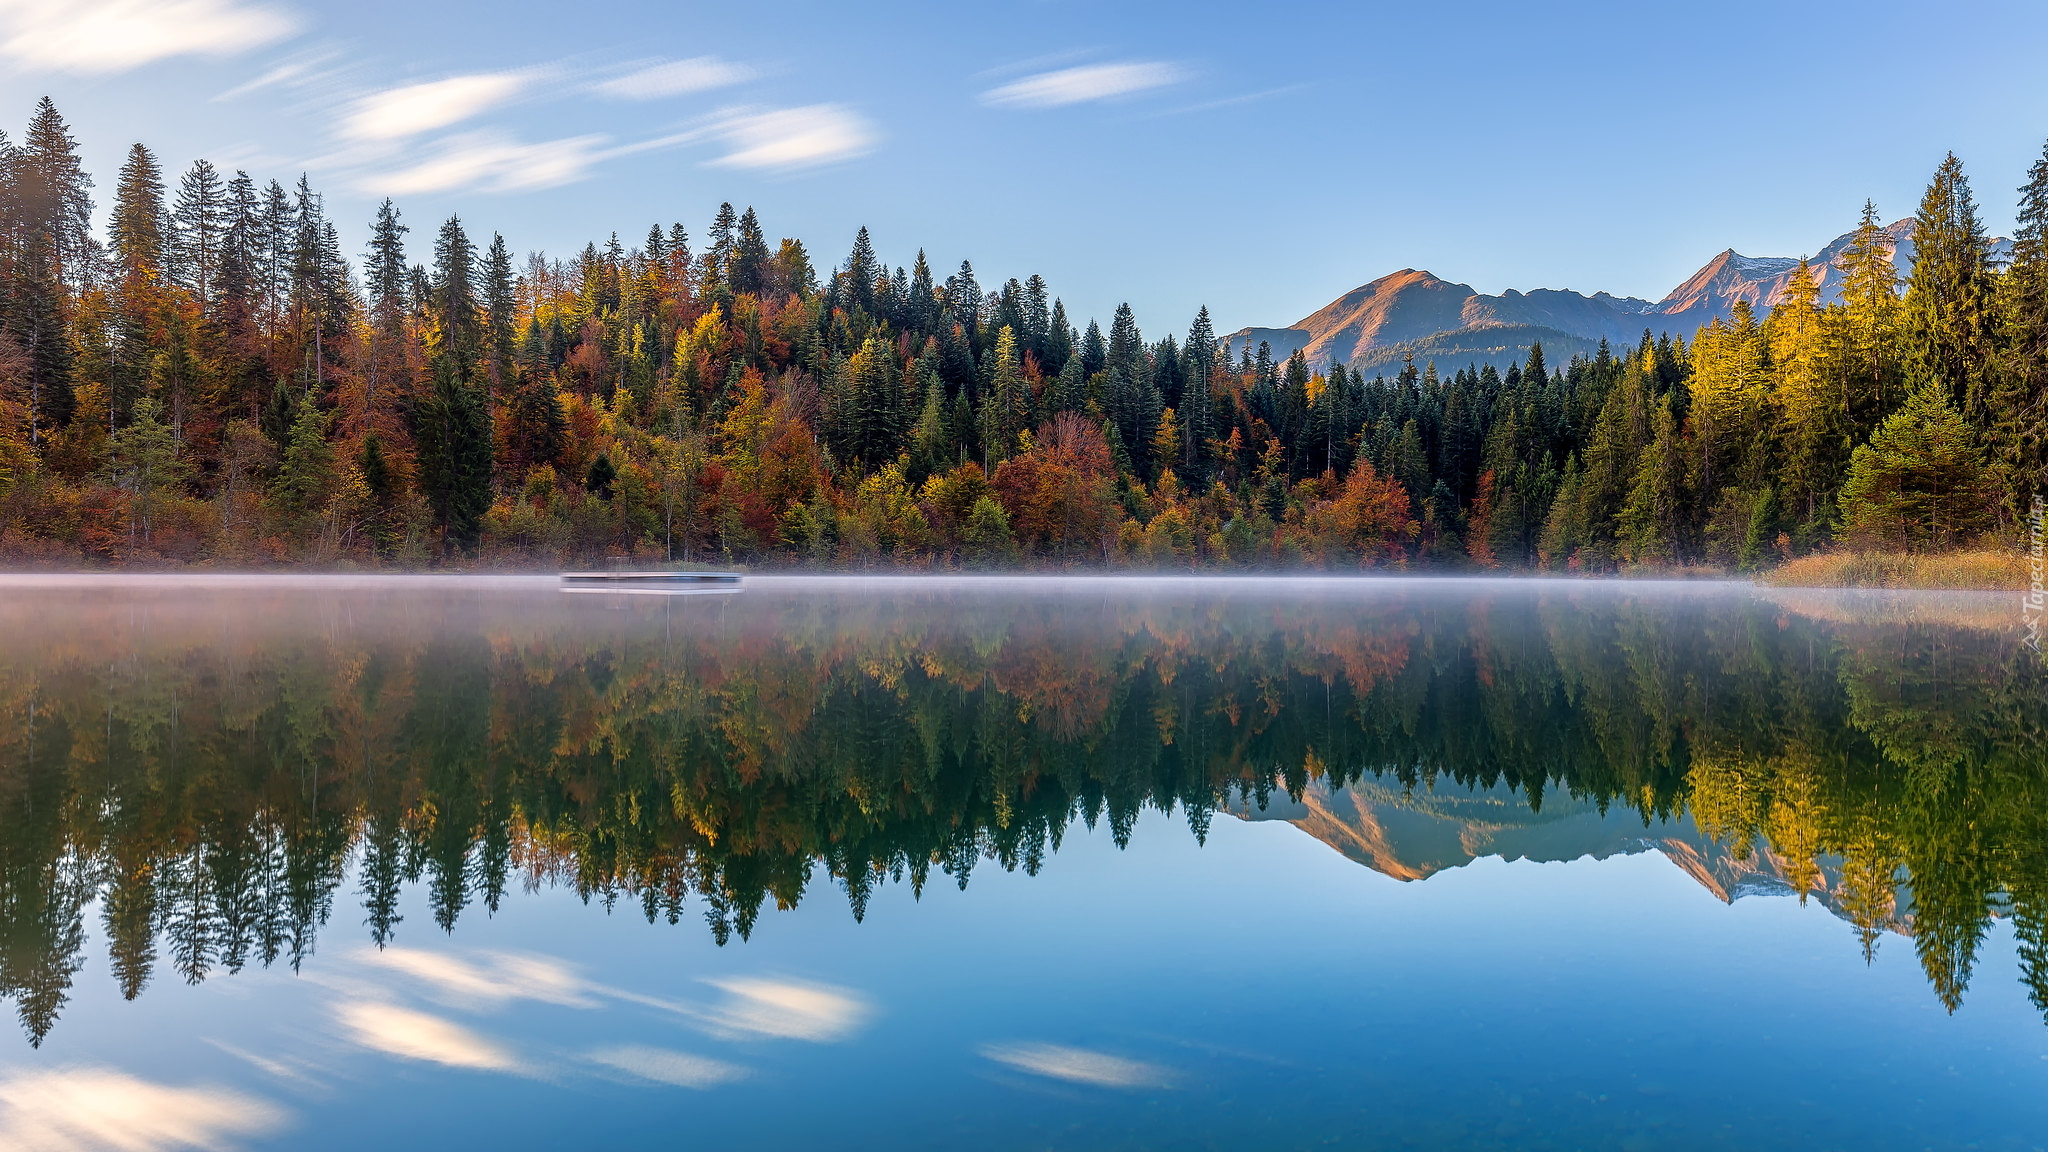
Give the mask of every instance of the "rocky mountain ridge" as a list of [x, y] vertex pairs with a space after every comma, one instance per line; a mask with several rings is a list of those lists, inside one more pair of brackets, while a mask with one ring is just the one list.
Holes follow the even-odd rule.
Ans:
[[[1689, 819], [1645, 826], [1638, 814], [1559, 794], [1546, 795], [1540, 809], [1532, 810], [1527, 796], [1504, 786], [1468, 789], [1447, 783], [1435, 789], [1407, 789], [1392, 783], [1364, 780], [1335, 791], [1317, 780], [1298, 798], [1276, 793], [1263, 808], [1241, 803], [1229, 811], [1246, 821], [1285, 821], [1366, 868], [1402, 881], [1414, 881], [1494, 855], [1509, 861], [1556, 862], [1657, 851], [1723, 904], [1748, 896], [1797, 894], [1790, 867], [1761, 843], [1741, 857], [1699, 830]], [[1851, 919], [1843, 905], [1840, 861], [1830, 857], [1819, 860], [1805, 896], [1844, 920]], [[1911, 917], [1894, 914], [1875, 928], [1910, 935]]]
[[[1232, 357], [1267, 342], [1276, 361], [1300, 349], [1318, 371], [1340, 362], [1369, 373], [1390, 372], [1411, 356], [1419, 364], [1433, 360], [1446, 370], [1472, 363], [1492, 363], [1501, 368], [1526, 359], [1531, 345], [1540, 341], [1553, 364], [1594, 350], [1603, 339], [1614, 345], [1636, 343], [1645, 331], [1689, 338], [1701, 327], [1732, 314], [1738, 300], [1763, 309], [1779, 302], [1798, 266], [1798, 258], [1746, 256], [1729, 249], [1718, 254], [1659, 301], [1556, 289], [1486, 295], [1423, 270], [1403, 269], [1359, 286], [1294, 324], [1283, 328], [1247, 327], [1229, 335]], [[1842, 262], [1854, 238], [1851, 232], [1834, 239], [1809, 260], [1824, 304], [1840, 299], [1843, 278]], [[1911, 271], [1913, 220], [1904, 218], [1885, 228], [1892, 259], [1902, 278]], [[2007, 257], [2011, 242], [1999, 238], [1993, 255]]]

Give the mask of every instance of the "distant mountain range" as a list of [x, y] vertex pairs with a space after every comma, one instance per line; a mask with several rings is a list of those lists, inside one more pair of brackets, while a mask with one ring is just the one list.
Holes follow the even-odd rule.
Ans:
[[[1783, 862], [1761, 843], [1740, 859], [1685, 820], [1645, 827], [1641, 815], [1616, 804], [1603, 811], [1597, 803], [1556, 793], [1545, 795], [1540, 810], [1532, 811], [1526, 794], [1504, 786], [1467, 789], [1450, 783], [1428, 791], [1367, 779], [1334, 791], [1317, 780], [1297, 799], [1276, 793], [1262, 810], [1245, 803], [1232, 807], [1231, 813], [1244, 821], [1286, 821], [1359, 864], [1398, 880], [1412, 881], [1489, 856], [1545, 863], [1658, 851], [1723, 903], [1747, 896], [1795, 894]], [[1808, 897], [1843, 919], [1841, 860], [1823, 856]], [[1882, 925], [1892, 932], [1910, 933], [1911, 916], [1895, 916]]]
[[[1795, 257], [1747, 257], [1729, 249], [1713, 258], [1659, 301], [1549, 289], [1486, 295], [1423, 270], [1405, 269], [1361, 285], [1288, 328], [1244, 328], [1230, 335], [1232, 356], [1267, 341], [1277, 362], [1300, 348], [1318, 371], [1338, 362], [1369, 373], [1392, 372], [1411, 356], [1419, 365], [1434, 359], [1443, 371], [1490, 362], [1501, 368], [1525, 360], [1532, 344], [1542, 342], [1549, 360], [1558, 365], [1576, 353], [1591, 354], [1603, 338], [1614, 345], [1637, 343], [1644, 331], [1692, 338], [1698, 328], [1731, 314], [1738, 299], [1761, 308], [1778, 303], [1799, 262]], [[1841, 298], [1842, 260], [1854, 237], [1844, 233], [1812, 258], [1824, 304]], [[1885, 229], [1901, 277], [1911, 271], [1913, 220], [1904, 218]], [[2011, 242], [2000, 238], [1996, 254], [2008, 257]]]

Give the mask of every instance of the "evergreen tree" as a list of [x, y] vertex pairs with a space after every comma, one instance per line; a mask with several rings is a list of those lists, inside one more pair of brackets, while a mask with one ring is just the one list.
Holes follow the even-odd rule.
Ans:
[[1941, 549], [1964, 543], [1991, 525], [1990, 498], [1981, 462], [1982, 453], [1970, 426], [1951, 404], [1947, 388], [1936, 381], [1924, 385], [1854, 453], [1841, 494], [1845, 531], [1853, 540], [1918, 550]]
[[494, 234], [482, 270], [482, 304], [487, 334], [487, 400], [502, 391], [511, 376], [516, 328], [514, 278], [509, 251], [501, 234]]
[[483, 312], [477, 297], [475, 279], [475, 252], [458, 217], [452, 217], [440, 228], [435, 247], [435, 262], [432, 278], [432, 352], [461, 366], [455, 370], [466, 380], [469, 367], [476, 362], [482, 349]]
[[1850, 418], [1852, 439], [1861, 440], [1903, 399], [1899, 351], [1900, 316], [1897, 269], [1892, 260], [1892, 241], [1878, 219], [1874, 204], [1867, 201], [1852, 240], [1843, 257], [1843, 321], [1846, 329], [1844, 373], [1849, 382], [1845, 402]]
[[146, 277], [161, 275], [165, 253], [164, 187], [156, 157], [142, 143], [132, 145], [119, 175], [109, 230], [109, 237], [114, 257], [125, 276]]
[[416, 479], [449, 545], [473, 553], [479, 541], [483, 518], [491, 505], [492, 435], [490, 414], [482, 392], [466, 380], [452, 356], [442, 356], [435, 359], [431, 391], [414, 404], [411, 411], [412, 434], [417, 448]]
[[1994, 462], [2009, 517], [2023, 523], [2035, 497], [2048, 492], [2048, 145], [2029, 171], [2027, 183], [2022, 187], [2011, 264], [1999, 283], [1997, 314], [1999, 352], [1991, 401]]
[[50, 98], [41, 98], [20, 146], [13, 156], [13, 200], [17, 226], [30, 244], [46, 244], [52, 280], [81, 286], [90, 280], [96, 249], [90, 230], [92, 181], [77, 154], [78, 145]]
[[1914, 260], [1904, 299], [1904, 336], [1910, 376], [1916, 387], [1932, 383], [1946, 389], [1952, 402], [1979, 424], [1988, 423], [1986, 367], [1989, 353], [1992, 274], [1989, 245], [1960, 162], [1950, 153], [1939, 167], [1921, 203], [1913, 234]]
[[221, 252], [230, 220], [224, 185], [212, 163], [202, 159], [194, 162], [183, 176], [172, 209], [173, 237], [171, 264], [176, 282], [203, 308], [211, 305]]
[[1024, 428], [1029, 418], [1029, 392], [1019, 360], [1018, 342], [1012, 328], [1006, 326], [1000, 330], [992, 353], [993, 373], [988, 395], [983, 404], [981, 438], [985, 457], [984, 466], [991, 470], [1014, 452], [1018, 435]]
[[298, 534], [306, 534], [327, 506], [336, 482], [334, 450], [326, 438], [331, 418], [321, 411], [309, 395], [301, 400], [291, 428], [278, 472], [271, 489], [274, 504]]

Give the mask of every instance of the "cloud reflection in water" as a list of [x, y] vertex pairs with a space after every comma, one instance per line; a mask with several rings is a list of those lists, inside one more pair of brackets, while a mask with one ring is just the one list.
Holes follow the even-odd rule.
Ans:
[[288, 1114], [268, 1102], [223, 1089], [204, 1087], [175, 1087], [144, 1080], [114, 1069], [93, 1066], [0, 1073], [0, 1146], [15, 1152], [169, 1152], [176, 1149], [217, 1149], [231, 1147], [238, 1138], [258, 1135], [282, 1125]]

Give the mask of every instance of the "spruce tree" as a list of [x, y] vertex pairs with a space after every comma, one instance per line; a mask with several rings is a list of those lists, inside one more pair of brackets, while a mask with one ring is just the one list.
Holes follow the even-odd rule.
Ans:
[[151, 276], [161, 274], [165, 250], [164, 187], [156, 158], [144, 144], [136, 143], [131, 148], [119, 174], [109, 229], [109, 238], [113, 254], [121, 271], [128, 276]]
[[1960, 163], [1951, 152], [1940, 165], [1920, 205], [1913, 234], [1914, 262], [1904, 298], [1904, 331], [1909, 376], [1916, 387], [1931, 383], [1942, 387], [1958, 408], [1980, 426], [1988, 423], [1985, 365], [1989, 363], [1992, 272], [1989, 256], [1990, 248]]
[[1845, 332], [1843, 373], [1849, 384], [1843, 404], [1849, 415], [1852, 439], [1864, 439], [1904, 396], [1900, 382], [1898, 275], [1892, 256], [1892, 241], [1880, 222], [1874, 204], [1867, 200], [1852, 240], [1843, 257], [1842, 321]]
[[2024, 522], [2036, 495], [2048, 494], [2048, 145], [2029, 171], [2027, 183], [2022, 187], [2011, 265], [2000, 280], [1998, 296], [1999, 350], [1991, 408], [1995, 462], [2008, 513], [2015, 522]]
[[410, 423], [417, 448], [416, 480], [443, 531], [446, 544], [473, 553], [480, 538], [483, 517], [491, 505], [492, 437], [490, 414], [481, 391], [468, 381], [452, 356], [435, 358], [431, 391], [412, 406]]
[[54, 279], [81, 287], [90, 273], [95, 246], [90, 230], [92, 181], [77, 154], [78, 145], [52, 101], [46, 96], [39, 101], [14, 161], [16, 226], [27, 236], [44, 238], [49, 247], [48, 256]]
[[515, 340], [515, 283], [509, 250], [501, 234], [494, 234], [482, 268], [482, 304], [487, 335], [486, 357], [489, 386], [486, 399], [494, 399], [504, 388], [511, 375]]
[[458, 217], [451, 217], [442, 225], [436, 240], [432, 287], [431, 318], [433, 325], [431, 347], [436, 356], [450, 359], [461, 366], [459, 371], [466, 377], [468, 367], [476, 362], [482, 347], [483, 314], [476, 295], [474, 246], [469, 240]]
[[1867, 443], [1856, 448], [1840, 496], [1845, 530], [1852, 539], [1868, 544], [1936, 551], [1965, 543], [1990, 526], [1992, 497], [1982, 467], [1982, 452], [1972, 428], [1950, 402], [1947, 387], [1932, 381], [1918, 389], [1902, 408], [1887, 419]]
[[173, 226], [172, 265], [175, 280], [203, 309], [211, 304], [215, 278], [229, 220], [224, 184], [214, 166], [203, 158], [194, 162], [181, 179], [171, 214]]

